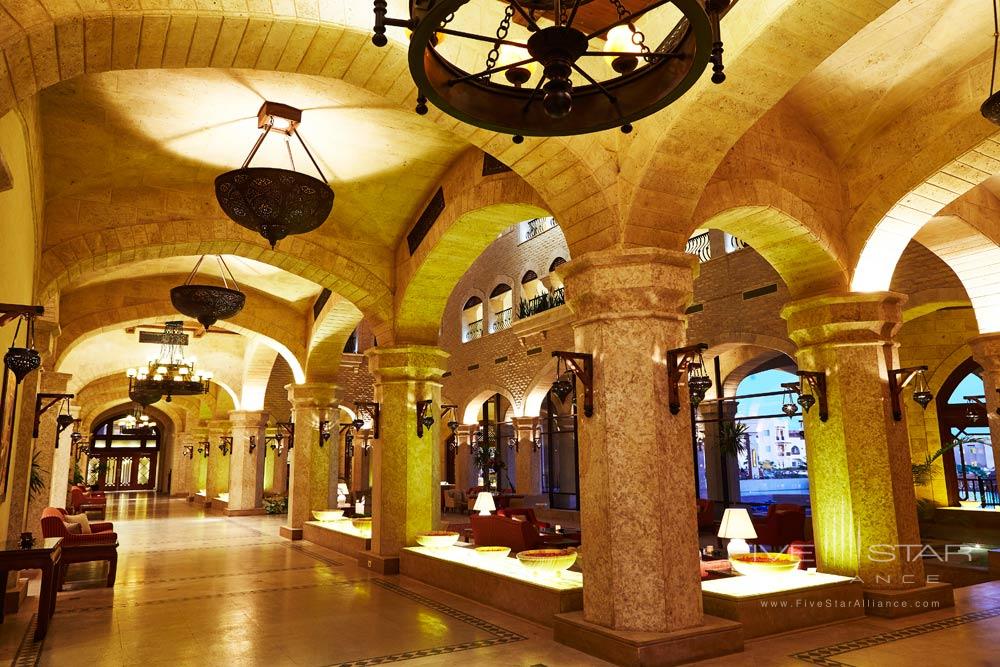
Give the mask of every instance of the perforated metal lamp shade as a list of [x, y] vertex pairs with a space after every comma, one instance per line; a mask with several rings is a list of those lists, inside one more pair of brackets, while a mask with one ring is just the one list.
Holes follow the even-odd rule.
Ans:
[[13, 372], [18, 383], [19, 383], [31, 372], [40, 367], [41, 363], [41, 359], [39, 354], [36, 350], [28, 348], [11, 347], [4, 356], [4, 365]]
[[325, 182], [303, 173], [284, 169], [264, 167], [248, 167], [229, 171], [217, 177], [215, 181], [216, 197], [223, 211], [236, 223], [246, 228], [257, 232], [267, 239], [273, 248], [278, 241], [291, 234], [301, 234], [321, 226], [331, 212], [335, 193]]
[[172, 288], [170, 292], [171, 302], [179, 312], [195, 319], [207, 329], [219, 320], [224, 320], [232, 317], [242, 311], [246, 301], [246, 295], [240, 291], [220, 286], [193, 284], [187, 284]]

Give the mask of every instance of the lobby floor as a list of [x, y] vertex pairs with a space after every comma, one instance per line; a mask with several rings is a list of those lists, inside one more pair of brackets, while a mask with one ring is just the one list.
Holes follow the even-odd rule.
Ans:
[[[276, 536], [281, 518], [261, 517], [226, 518], [206, 513], [183, 501], [142, 496], [116, 496], [109, 511], [121, 541], [118, 581], [114, 589], [99, 588], [100, 568], [74, 565], [67, 591], [61, 592], [49, 636], [38, 645], [26, 638], [34, 608], [33, 599], [0, 627], [0, 664], [12, 660], [14, 665], [172, 665], [363, 666], [401, 662], [418, 667], [433, 665], [488, 665], [528, 667], [582, 667], [607, 664], [552, 641], [550, 630], [404, 578], [378, 576], [353, 564], [346, 556], [304, 542], [291, 543]], [[746, 653], [702, 663], [708, 665], [953, 665], [997, 665], [994, 638], [1000, 634], [1000, 581], [957, 590], [958, 607], [898, 621], [872, 618], [747, 643]]]

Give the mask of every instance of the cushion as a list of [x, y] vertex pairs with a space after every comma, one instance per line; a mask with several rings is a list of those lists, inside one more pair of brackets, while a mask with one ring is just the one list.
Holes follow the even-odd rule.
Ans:
[[68, 515], [64, 518], [67, 522], [71, 522], [80, 526], [82, 534], [91, 534], [92, 532], [86, 514], [81, 513], [76, 515]]
[[527, 518], [523, 515], [517, 514], [519, 515], [513, 515], [509, 517], [506, 517], [516, 522], [518, 522], [522, 523], [527, 522]]
[[68, 533], [72, 535], [77, 535], [82, 534], [82, 525], [79, 523], [64, 521], [64, 525]]

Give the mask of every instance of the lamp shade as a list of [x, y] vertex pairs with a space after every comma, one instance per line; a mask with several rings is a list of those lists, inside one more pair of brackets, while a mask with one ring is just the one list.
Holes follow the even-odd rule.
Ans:
[[343, 482], [339, 482], [338, 485], [337, 493], [344, 496], [348, 495], [349, 491], [347, 484]]
[[722, 518], [718, 537], [726, 539], [756, 539], [757, 535], [750, 516], [747, 510], [743, 508], [726, 508]]
[[484, 491], [478, 493], [473, 509], [483, 515], [487, 515], [491, 512], [496, 510], [494, 499], [491, 493]]

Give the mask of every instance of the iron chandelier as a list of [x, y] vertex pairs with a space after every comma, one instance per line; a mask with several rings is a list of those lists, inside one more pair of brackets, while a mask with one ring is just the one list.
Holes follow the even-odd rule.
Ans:
[[[302, 111], [287, 105], [265, 101], [258, 112], [258, 127], [263, 131], [241, 167], [218, 176], [215, 181], [216, 197], [223, 211], [237, 224], [257, 232], [267, 239], [273, 249], [278, 241], [289, 235], [309, 232], [323, 224], [332, 210], [334, 193], [327, 183], [324, 175], [296, 129], [301, 121]], [[250, 163], [268, 135], [272, 131], [285, 135], [292, 170], [266, 167], [249, 167]], [[297, 171], [292, 157], [290, 139], [293, 135], [297, 138], [319, 175], [319, 179]]]
[[160, 340], [160, 354], [149, 361], [146, 367], [131, 368], [126, 371], [129, 382], [129, 397], [140, 405], [149, 405], [165, 395], [169, 403], [174, 395], [195, 395], [207, 393], [213, 374], [209, 371], [200, 371], [195, 368], [195, 358], [184, 359], [182, 347], [187, 343], [187, 335], [183, 332], [182, 321], [170, 321], [165, 324]]
[[[231, 318], [243, 310], [247, 297], [240, 289], [236, 281], [221, 255], [216, 256], [219, 264], [224, 286], [191, 283], [206, 256], [202, 255], [184, 284], [171, 289], [170, 294], [172, 304], [180, 313], [194, 318], [203, 325], [206, 331], [218, 320]], [[229, 287], [230, 280], [235, 289]], [[228, 272], [229, 278], [225, 278]]]
[[[713, 67], [712, 81], [719, 84], [725, 80], [720, 22], [730, 5], [730, 0], [410, 0], [409, 19], [387, 18], [387, 0], [374, 0], [375, 22], [373, 44], [385, 47], [387, 26], [402, 27], [412, 31], [408, 53], [409, 70], [418, 90], [417, 113], [426, 114], [428, 102], [461, 121], [480, 128], [513, 135], [516, 144], [526, 136], [564, 136], [589, 133], [619, 127], [625, 133], [632, 132], [632, 123], [665, 108], [694, 86], [710, 62]], [[476, 12], [483, 12], [495, 1], [505, 5], [495, 36], [457, 29], [475, 20]], [[657, 47], [651, 49], [636, 22], [645, 17], [647, 26], [661, 24], [678, 11], [683, 17]], [[468, 62], [467, 50], [475, 41], [491, 45], [484, 62], [468, 70], [456, 61]], [[512, 36], [511, 23], [525, 26], [528, 38]], [[445, 45], [453, 39], [460, 47]]]
[[157, 426], [156, 421], [151, 419], [143, 410], [141, 404], [135, 404], [131, 412], [124, 417], [121, 432], [125, 435], [142, 435], [151, 434]]

